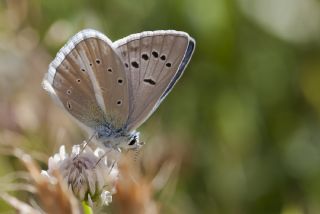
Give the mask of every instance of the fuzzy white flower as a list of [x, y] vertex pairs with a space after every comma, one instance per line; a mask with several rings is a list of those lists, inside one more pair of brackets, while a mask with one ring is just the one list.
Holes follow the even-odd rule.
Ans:
[[82, 201], [86, 201], [91, 206], [99, 206], [103, 204], [108, 205], [112, 200], [112, 194], [115, 193], [115, 183], [118, 178], [118, 171], [116, 163], [108, 160], [104, 151], [98, 148], [94, 151], [87, 145], [85, 149], [82, 152], [80, 146], [76, 145], [72, 147], [72, 151], [70, 155], [66, 153], [64, 144], [59, 148], [59, 153], [56, 154], [48, 159], [48, 170], [41, 173], [43, 174], [52, 177], [54, 171], [58, 170], [69, 187], [77, 198]]

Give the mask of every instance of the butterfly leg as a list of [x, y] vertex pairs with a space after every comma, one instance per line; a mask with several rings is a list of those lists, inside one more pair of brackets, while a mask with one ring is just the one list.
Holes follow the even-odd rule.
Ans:
[[105, 152], [99, 159], [95, 165], [95, 167], [98, 165], [101, 160], [109, 154], [109, 156], [115, 157], [113, 158], [112, 159], [112, 166], [110, 171], [110, 173], [115, 164], [119, 159], [120, 152], [116, 151], [112, 149], [108, 150], [110, 151], [105, 151]]
[[82, 148], [79, 153], [75, 156], [73, 160], [77, 159], [79, 155], [80, 154], [84, 151], [86, 147], [91, 141], [96, 134], [95, 131], [90, 137], [88, 140], [89, 141], [84, 141], [84, 144]]

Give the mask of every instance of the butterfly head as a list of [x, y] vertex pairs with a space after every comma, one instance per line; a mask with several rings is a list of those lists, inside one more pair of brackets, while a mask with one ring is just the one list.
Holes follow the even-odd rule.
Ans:
[[127, 141], [123, 143], [122, 148], [130, 150], [137, 150], [142, 147], [143, 144], [144, 143], [139, 141], [139, 137], [140, 133], [135, 131], [134, 132], [130, 134], [130, 136]]
[[128, 134], [123, 134], [116, 136], [109, 137], [107, 138], [102, 136], [98, 137], [100, 136], [97, 137], [98, 141], [102, 142], [103, 145], [107, 148], [112, 148], [118, 150], [138, 150], [143, 144], [143, 143], [139, 141], [139, 132], [134, 131]]

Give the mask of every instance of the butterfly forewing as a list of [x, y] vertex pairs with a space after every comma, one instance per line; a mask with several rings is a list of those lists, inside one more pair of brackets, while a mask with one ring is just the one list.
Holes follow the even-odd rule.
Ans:
[[79, 55], [76, 50], [70, 52], [62, 62], [56, 69], [56, 73], [53, 80], [52, 86], [61, 103], [68, 112], [77, 119], [81, 122], [87, 126], [92, 128], [103, 122], [104, 118], [104, 114], [102, 110], [96, 101], [95, 94], [92, 84], [88, 75], [85, 67], [81, 60]]
[[120, 128], [124, 127], [127, 121], [129, 112], [128, 95], [127, 80], [121, 60], [114, 50], [109, 39], [97, 31], [91, 30], [84, 30], [75, 35], [59, 52], [56, 58], [49, 67], [48, 76], [46, 81], [51, 85], [60, 102], [68, 112], [83, 124], [93, 129], [106, 123], [115, 128]]
[[106, 42], [98, 38], [90, 38], [79, 44], [79, 48], [84, 52], [84, 56], [86, 56], [87, 65], [89, 65], [89, 68], [93, 75], [92, 79], [97, 82], [93, 85], [97, 85], [97, 89], [99, 92], [97, 96], [101, 96], [101, 100], [104, 111], [107, 117], [108, 122], [112, 124], [116, 128], [122, 128], [127, 121], [129, 111], [127, 78], [124, 71], [124, 67], [119, 57], [110, 45], [106, 44]]
[[[183, 72], [187, 63], [190, 59], [194, 48], [194, 40], [187, 34], [182, 32], [172, 31], [155, 31], [153, 32], [145, 32], [129, 36], [116, 42], [115, 45], [119, 54], [124, 62], [128, 64], [126, 71], [128, 79], [132, 83], [130, 87], [132, 91], [130, 93], [130, 113], [127, 125], [129, 130], [133, 130], [142, 124], [152, 113], [157, 107], [163, 99], [170, 91]], [[193, 46], [190, 53], [186, 54], [189, 46]], [[181, 68], [182, 61], [184, 64]]]

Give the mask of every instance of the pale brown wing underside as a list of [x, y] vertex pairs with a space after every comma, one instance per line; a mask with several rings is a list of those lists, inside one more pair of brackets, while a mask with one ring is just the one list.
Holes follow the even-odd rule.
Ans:
[[137, 129], [156, 109], [165, 96], [168, 94], [176, 82], [182, 74], [193, 53], [195, 42], [189, 35], [183, 32], [171, 31], [155, 31], [153, 32], [145, 32], [138, 34], [131, 35], [125, 38], [115, 42], [115, 46], [125, 65], [129, 83], [130, 105], [130, 112], [127, 126], [129, 130]]
[[93, 129], [107, 123], [116, 128], [120, 128], [124, 127], [127, 121], [129, 112], [127, 79], [124, 71], [123, 64], [113, 48], [110, 40], [99, 32], [92, 30], [84, 30], [75, 35], [58, 53], [56, 59], [51, 63], [46, 80], [52, 87], [59, 101], [70, 114], [85, 125]]
[[[99, 91], [102, 97], [101, 102], [108, 122], [112, 124], [116, 128], [122, 128], [127, 121], [129, 112], [127, 79], [124, 70], [124, 66], [120, 59], [111, 46], [107, 45], [103, 40], [96, 38], [89, 38], [80, 43], [77, 47], [82, 56], [82, 59], [86, 62], [87, 68], [90, 72], [89, 73], [93, 74], [89, 79], [96, 81], [96, 87], [95, 91]], [[97, 98], [97, 99], [99, 103], [99, 98]]]
[[86, 126], [97, 131], [99, 126], [107, 124], [110, 129], [121, 129], [130, 132], [138, 127], [153, 113], [181, 76], [192, 55], [196, 43], [187, 33], [176, 31], [157, 31], [134, 34], [112, 43], [107, 37], [97, 31], [88, 29], [81, 31], [74, 36], [59, 52], [49, 67], [48, 73], [44, 81], [44, 85], [48, 85], [47, 89], [60, 104], [75, 118]]
[[97, 103], [94, 90], [85, 66], [79, 64], [80, 60], [79, 59], [79, 55], [75, 48], [71, 53], [67, 55], [65, 59], [57, 69], [53, 82], [52, 86], [61, 103], [64, 107], [71, 115], [84, 124], [92, 129], [105, 121], [104, 113], [100, 106]]

